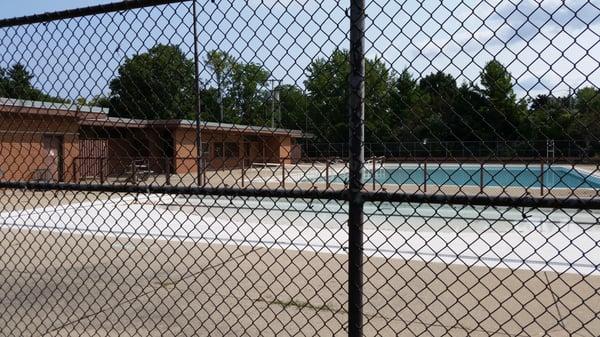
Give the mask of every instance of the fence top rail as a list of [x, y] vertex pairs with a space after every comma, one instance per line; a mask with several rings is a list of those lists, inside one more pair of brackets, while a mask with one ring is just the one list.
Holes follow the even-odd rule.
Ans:
[[147, 7], [187, 2], [192, 0], [129, 0], [100, 5], [79, 8], [53, 12], [49, 12], [27, 16], [4, 19], [0, 20], [0, 28], [4, 28], [39, 23], [46, 23], [60, 20], [76, 18], [87, 16], [142, 8]]

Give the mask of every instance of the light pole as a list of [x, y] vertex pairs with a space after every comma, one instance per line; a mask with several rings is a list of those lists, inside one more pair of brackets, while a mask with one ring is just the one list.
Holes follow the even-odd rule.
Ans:
[[[271, 101], [271, 127], [275, 129], [275, 100], [279, 101], [279, 92], [280, 80], [274, 79], [270, 79], [267, 81], [271, 82], [271, 91], [270, 95]], [[281, 116], [279, 111], [279, 124], [281, 121]], [[277, 82], [277, 92], [275, 89], [275, 82]], [[280, 105], [279, 108], [280, 110]]]
[[219, 120], [222, 124], [224, 121], [224, 113], [223, 104], [222, 85], [222, 81], [220, 73], [217, 74], [218, 90], [218, 101], [220, 113], [220, 120]]

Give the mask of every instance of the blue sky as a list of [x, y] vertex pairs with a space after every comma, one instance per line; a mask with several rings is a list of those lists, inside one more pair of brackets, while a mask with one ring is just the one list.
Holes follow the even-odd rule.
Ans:
[[6, 18], [30, 15], [53, 11], [70, 9], [108, 3], [116, 1], [114, 0], [40, 0], [23, 0], [19, 1], [4, 1], [0, 2], [0, 18]]
[[[513, 0], [463, 1], [371, 0], [367, 9], [367, 56], [381, 58], [398, 72], [407, 67], [417, 78], [438, 70], [452, 74], [461, 82], [478, 82], [479, 74], [485, 63], [495, 58], [507, 66], [515, 79], [517, 92], [522, 97], [550, 91], [559, 96], [587, 85], [600, 86], [600, 6], [596, 0]], [[51, 93], [72, 98], [108, 92], [108, 83], [124, 58], [145, 50], [156, 43], [178, 44], [190, 57], [192, 52], [190, 5], [177, 5], [51, 24], [0, 30], [0, 48], [8, 51], [0, 55], [0, 67], [21, 61], [34, 71], [38, 85]], [[202, 54], [211, 49], [226, 50], [242, 61], [259, 63], [272, 72], [274, 78], [302, 86], [311, 60], [327, 56], [334, 48], [348, 48], [346, 2], [323, 0], [216, 0], [218, 6], [208, 1], [200, 1], [200, 49]], [[0, 2], [0, 17], [11, 17], [111, 2], [98, 0], [57, 0], [51, 1]], [[212, 75], [206, 67], [202, 67], [203, 78], [207, 79]]]

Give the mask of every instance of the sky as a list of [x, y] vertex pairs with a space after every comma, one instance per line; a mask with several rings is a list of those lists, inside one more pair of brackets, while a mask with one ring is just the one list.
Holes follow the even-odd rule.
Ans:
[[[600, 0], [486, 0], [439, 1], [402, 0], [369, 0], [367, 10], [366, 51], [368, 57], [380, 59], [397, 72], [408, 69], [416, 79], [435, 71], [444, 71], [456, 77], [459, 83], [468, 82], [478, 83], [481, 70], [486, 63], [495, 58], [507, 66], [515, 81], [515, 90], [520, 97], [532, 97], [541, 93], [561, 95], [588, 85], [600, 86]], [[108, 84], [125, 58], [146, 50], [156, 43], [177, 44], [189, 57], [193, 57], [192, 21], [190, 1], [186, 3], [31, 26], [0, 29], [0, 66], [6, 67], [15, 62], [23, 62], [36, 74], [36, 84], [52, 94], [70, 98], [108, 93]], [[346, 15], [347, 4], [343, 1], [317, 0], [216, 0], [199, 2], [199, 46], [201, 58], [211, 49], [226, 50], [240, 61], [260, 64], [272, 73], [272, 78], [302, 87], [312, 60], [328, 56], [336, 48], [348, 48], [348, 19]], [[98, 0], [54, 0], [50, 1], [4, 1], [0, 3], [0, 17], [11, 17], [111, 2]], [[213, 76], [204, 63], [201, 67], [202, 78], [207, 81]]]
[[23, 0], [19, 1], [4, 1], [0, 2], [0, 19], [24, 16], [37, 14], [47, 12], [71, 9], [114, 2], [116, 0]]

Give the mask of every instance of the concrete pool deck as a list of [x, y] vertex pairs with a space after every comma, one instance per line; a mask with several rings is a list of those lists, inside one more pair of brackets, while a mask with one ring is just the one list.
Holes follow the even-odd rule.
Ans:
[[[300, 242], [345, 233], [343, 224], [331, 217], [344, 205], [329, 205], [330, 212], [306, 213], [304, 222], [321, 222], [329, 216], [329, 224], [316, 231], [299, 232], [303, 221], [288, 214], [288, 219], [282, 218], [272, 204], [263, 203], [267, 213], [284, 232], [275, 232], [270, 219], [256, 212], [254, 221], [246, 216], [255, 205], [247, 202], [244, 208], [234, 203], [230, 207], [239, 211], [231, 215], [218, 199], [200, 207], [193, 199], [183, 202], [169, 198], [135, 198], [117, 195], [97, 201], [95, 194], [73, 195], [70, 203], [37, 209], [15, 209], [2, 212], [4, 226], [0, 227], [1, 265], [0, 335], [92, 336], [97, 334], [126, 336], [143, 335], [209, 335], [213, 336], [246, 335], [295, 335], [344, 336], [346, 317], [346, 257], [343, 238], [339, 237], [326, 249], [305, 249]], [[600, 336], [600, 278], [594, 274], [564, 273], [552, 269], [512, 268], [414, 258], [368, 254], [365, 264], [365, 336], [409, 336], [421, 334], [436, 336]], [[451, 217], [450, 210], [434, 209], [423, 210], [423, 217], [431, 220], [421, 228], [424, 236], [440, 232], [435, 214]], [[246, 226], [265, 239], [263, 243], [237, 242], [236, 234], [245, 230], [243, 226], [227, 227], [241, 219], [248, 219]], [[171, 230], [156, 225], [156, 215], [171, 221]], [[520, 233], [526, 239], [535, 233], [513, 231], [498, 225], [501, 234]], [[574, 219], [586, 224], [595, 215], [579, 214]], [[508, 222], [517, 221], [512, 213], [501, 212]], [[291, 245], [289, 240], [300, 233], [306, 237]], [[563, 216], [559, 214], [548, 218], [555, 226]], [[387, 225], [376, 221], [369, 230]], [[439, 241], [440, 248], [452, 243]], [[204, 233], [204, 240], [193, 236]]]

